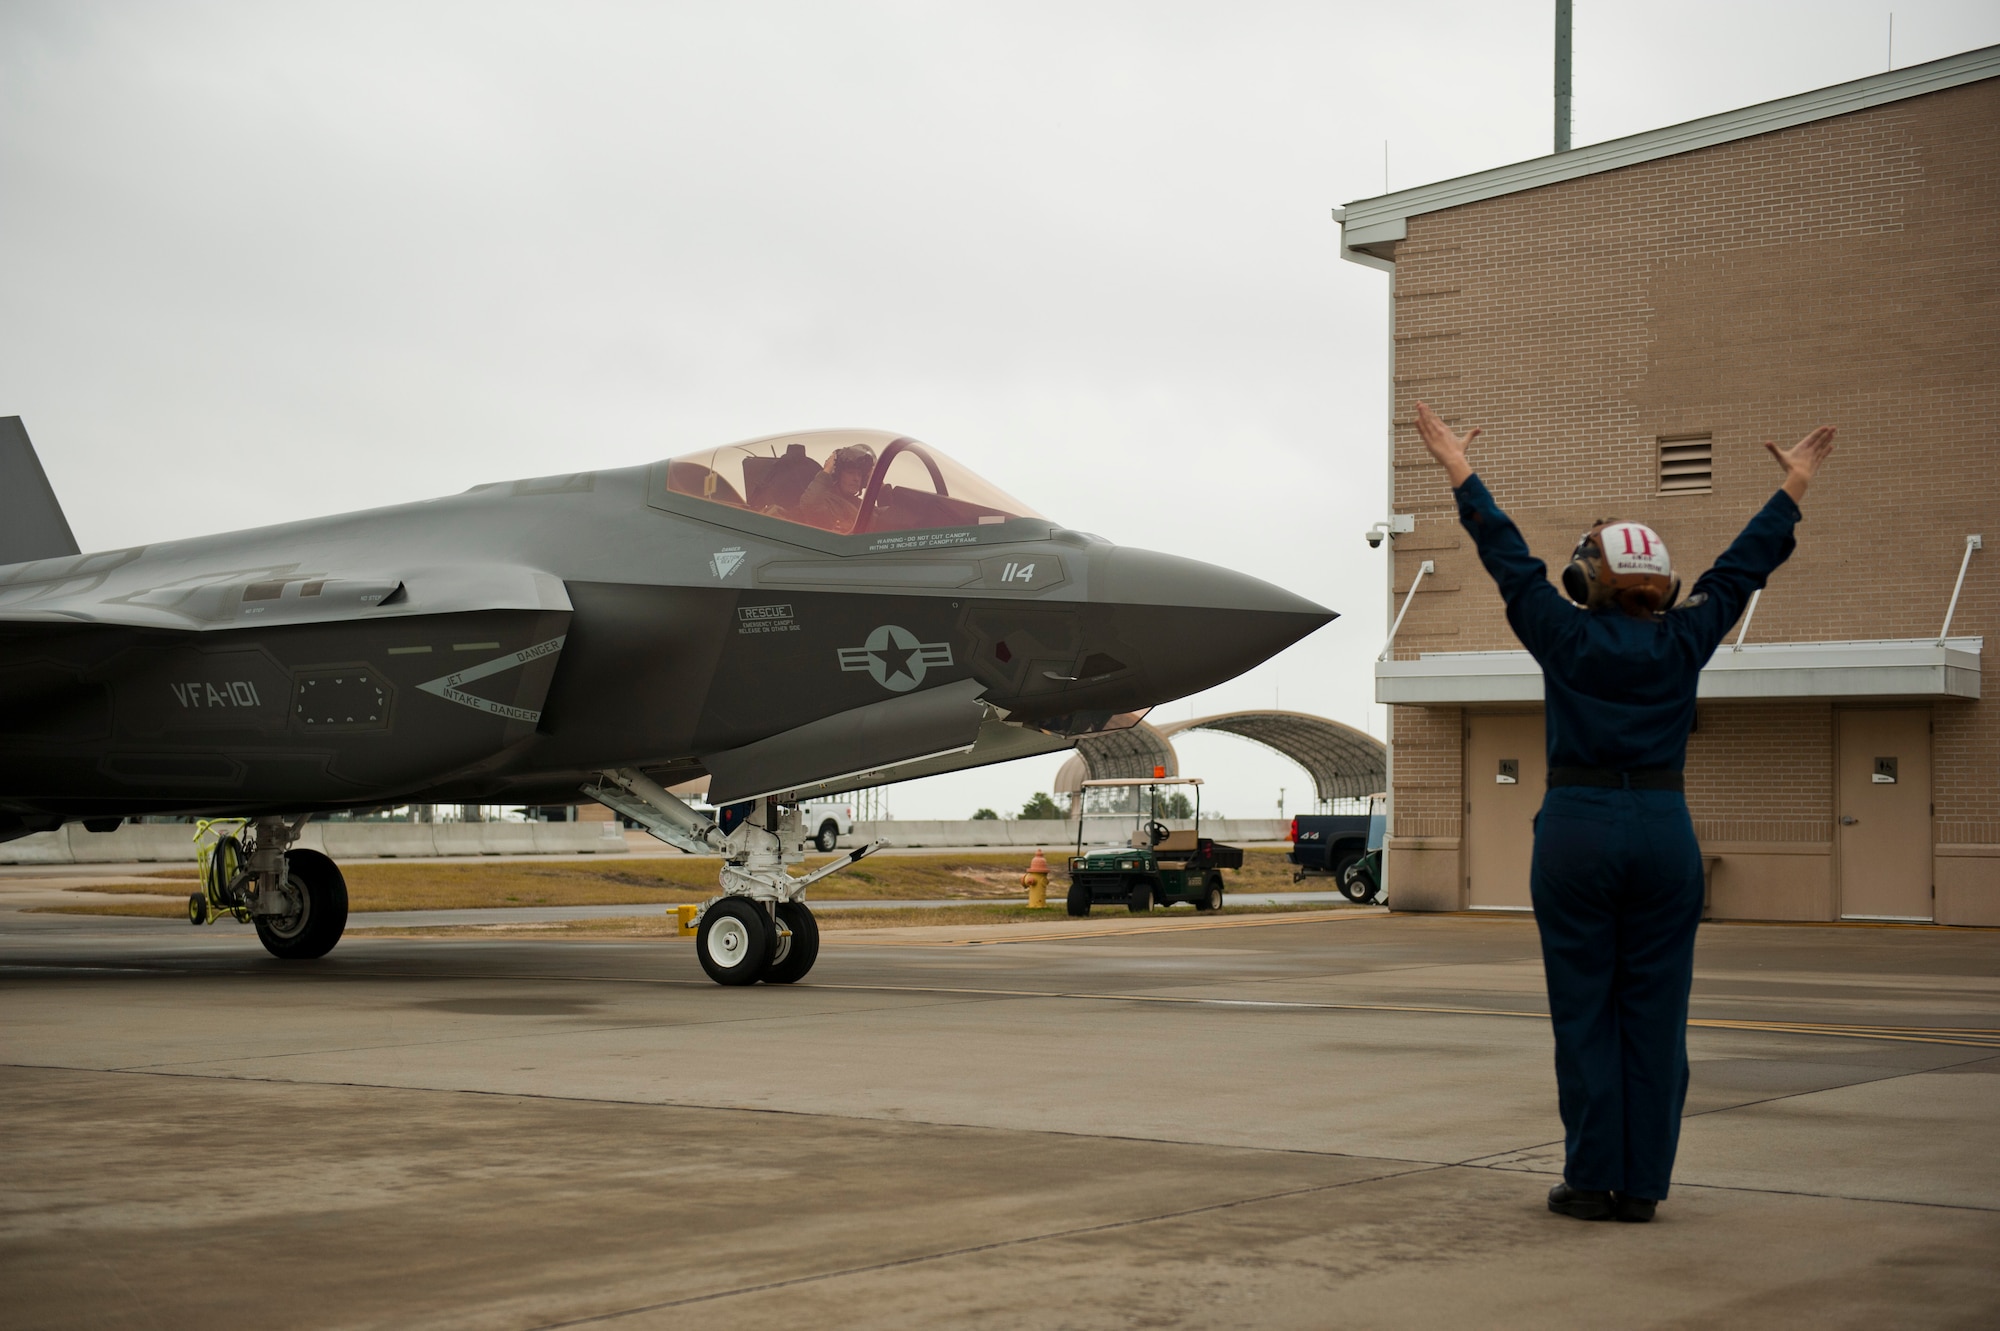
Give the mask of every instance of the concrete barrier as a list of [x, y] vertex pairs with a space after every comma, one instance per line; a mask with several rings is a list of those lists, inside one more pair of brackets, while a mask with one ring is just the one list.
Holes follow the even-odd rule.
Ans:
[[[854, 835], [842, 838], [842, 845], [861, 844], [877, 839], [885, 840], [893, 847], [946, 847], [1057, 848], [1077, 842], [1077, 824], [1071, 820], [981, 820], [856, 822]], [[1201, 833], [1227, 845], [1285, 840], [1290, 820], [1263, 819], [1202, 819]], [[1091, 815], [1086, 832], [1086, 844], [1123, 840], [1131, 834], [1133, 823], [1131, 815]], [[1192, 820], [1165, 820], [1169, 827], [1179, 830], [1193, 828]]]
[[[616, 823], [466, 822], [410, 823], [308, 822], [297, 844], [340, 860], [486, 855], [626, 853], [628, 848]], [[179, 863], [195, 860], [192, 824], [126, 824], [109, 833], [93, 833], [74, 822], [58, 830], [0, 843], [0, 864], [72, 864], [150, 862]]]
[[[308, 822], [297, 845], [324, 852], [336, 860], [489, 855], [627, 853], [627, 840], [617, 823], [438, 822], [434, 823]], [[125, 824], [111, 833], [92, 833], [74, 822], [58, 830], [0, 843], [0, 864], [179, 863], [194, 861], [192, 824]], [[855, 834], [840, 839], [844, 847], [883, 838], [893, 847], [1058, 849], [1076, 843], [1077, 824], [1067, 820], [899, 820], [855, 823]], [[1282, 841], [1289, 824], [1277, 819], [1202, 819], [1201, 833], [1229, 845]], [[1086, 834], [1088, 844], [1125, 840], [1133, 827], [1130, 815], [1091, 816]], [[1193, 827], [1191, 820], [1166, 820], [1175, 830]]]

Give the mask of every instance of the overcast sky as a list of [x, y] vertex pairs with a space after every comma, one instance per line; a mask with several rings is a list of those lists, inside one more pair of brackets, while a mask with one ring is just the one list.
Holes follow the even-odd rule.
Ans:
[[[1240, 568], [1318, 599], [1345, 617], [1273, 662], [1164, 715], [1279, 703], [1382, 731], [1369, 668], [1385, 628], [1382, 559], [1359, 536], [1384, 510], [1386, 276], [1339, 260], [1330, 208], [1384, 188], [1409, 187], [1550, 151], [1552, 3], [969, 3], [461, 4], [7, 3], [0, 12], [0, 414], [22, 414], [85, 550], [429, 497], [483, 481], [641, 462], [731, 439], [833, 424], [892, 428], [931, 442], [1067, 525]], [[1844, 0], [1686, 0], [1670, 5], [1576, 0], [1575, 143], [1591, 143], [1862, 76], [1888, 66], [1888, 7]], [[1240, 741], [1214, 736], [1180, 746], [1225, 812], [1249, 817], [1311, 801], [1303, 772]], [[2000, 42], [2000, 5], [1896, 0], [1897, 66]], [[1017, 806], [1056, 766], [1040, 761], [896, 788], [890, 802], [901, 816], [965, 816], [975, 805]]]

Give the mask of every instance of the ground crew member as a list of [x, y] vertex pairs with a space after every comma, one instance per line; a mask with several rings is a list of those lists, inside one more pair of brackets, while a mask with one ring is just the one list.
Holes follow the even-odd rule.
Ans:
[[1460, 519], [1505, 600], [1508, 623], [1544, 671], [1549, 787], [1536, 820], [1531, 883], [1555, 1038], [1559, 1106], [1567, 1140], [1564, 1179], [1549, 1192], [1549, 1209], [1575, 1218], [1649, 1221], [1668, 1190], [1688, 1080], [1685, 1033], [1695, 934], [1704, 897], [1702, 865], [1683, 793], [1682, 774], [1699, 673], [1752, 594], [1789, 555], [1806, 487], [1832, 449], [1833, 427], [1820, 427], [1788, 450], [1765, 444], [1784, 472], [1783, 484], [1682, 602], [1659, 534], [1638, 523], [1601, 523], [1583, 536], [1562, 576], [1567, 602], [1465, 459], [1478, 428], [1460, 438], [1421, 402], [1416, 419], [1424, 445], [1450, 476]]

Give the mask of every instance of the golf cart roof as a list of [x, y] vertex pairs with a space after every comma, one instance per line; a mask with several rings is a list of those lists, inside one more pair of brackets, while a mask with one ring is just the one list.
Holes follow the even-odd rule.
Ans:
[[1092, 779], [1083, 781], [1081, 785], [1086, 788], [1119, 787], [1142, 787], [1184, 785], [1201, 785], [1204, 781], [1199, 778], [1177, 777], [1120, 778]]

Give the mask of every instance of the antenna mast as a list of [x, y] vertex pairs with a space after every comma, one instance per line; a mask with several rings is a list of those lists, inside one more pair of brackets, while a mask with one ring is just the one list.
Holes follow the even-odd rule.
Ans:
[[1561, 153], [1571, 148], [1571, 48], [1572, 0], [1556, 0], [1554, 80], [1554, 152]]

